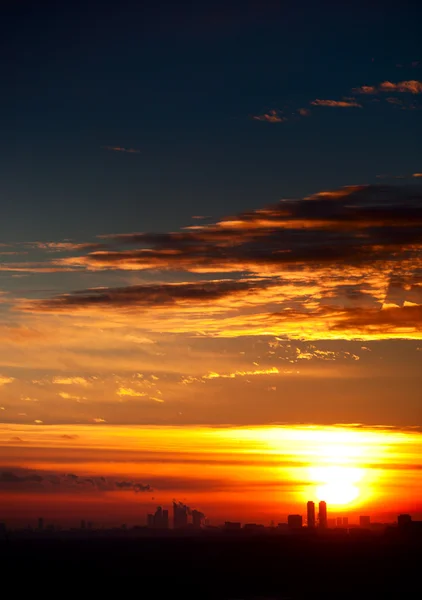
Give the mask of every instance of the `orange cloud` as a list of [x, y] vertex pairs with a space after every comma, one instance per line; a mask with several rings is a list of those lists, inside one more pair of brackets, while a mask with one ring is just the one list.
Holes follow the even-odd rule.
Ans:
[[279, 371], [277, 367], [272, 367], [265, 369], [260, 369], [241, 371], [236, 371], [228, 373], [224, 373], [210, 372], [207, 374], [202, 376], [202, 379], [217, 379], [222, 378], [233, 379], [237, 377], [255, 376], [264, 375], [278, 375]]
[[[410, 308], [409, 304], [422, 304], [420, 293], [422, 258], [422, 195], [416, 190], [390, 186], [354, 186], [321, 193], [299, 200], [283, 200], [276, 204], [225, 218], [217, 222], [175, 232], [119, 234], [108, 236], [108, 248], [58, 260], [61, 265], [94, 271], [105, 270], [159, 271], [161, 283], [94, 288], [59, 295], [39, 300], [19, 300], [14, 308], [41, 319], [70, 317], [82, 325], [103, 330], [109, 320], [115, 328], [123, 328], [119, 343], [127, 343], [129, 336], [144, 338], [161, 332], [226, 337], [246, 335], [279, 335], [281, 331], [291, 339], [347, 339], [361, 335], [370, 339], [384, 339], [401, 337], [419, 339], [421, 333], [420, 314], [415, 310], [395, 311], [393, 323], [387, 323], [377, 314], [393, 303], [401, 309]], [[189, 273], [190, 281], [171, 282], [183, 272]], [[140, 318], [144, 327], [140, 332], [129, 330]]]
[[127, 396], [128, 397], [144, 397], [148, 395], [144, 392], [138, 391], [131, 388], [120, 387], [116, 392], [118, 396], [123, 397]]
[[90, 381], [87, 379], [83, 377], [79, 376], [72, 377], [62, 376], [58, 376], [53, 378], [52, 382], [53, 384], [64, 385], [74, 385], [85, 386], [83, 387], [90, 385]]
[[343, 100], [339, 101], [322, 99], [316, 99], [310, 103], [315, 106], [331, 107], [346, 108], [353, 107], [357, 107], [362, 108], [362, 105], [358, 103], [354, 100]]
[[354, 93], [365, 94], [376, 94], [380, 92], [396, 92], [403, 93], [422, 94], [422, 82], [415, 80], [409, 80], [396, 83], [388, 81], [383, 82], [377, 86], [364, 86], [352, 89]]
[[254, 121], [255, 120], [273, 123], [281, 123], [287, 121], [287, 119], [283, 116], [281, 112], [273, 109], [268, 112], [261, 115], [255, 116], [253, 116]]

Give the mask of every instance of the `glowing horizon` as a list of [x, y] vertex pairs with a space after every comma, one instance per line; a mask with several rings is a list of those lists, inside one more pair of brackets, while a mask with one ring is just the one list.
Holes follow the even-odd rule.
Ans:
[[[34, 519], [44, 505], [44, 517], [65, 521], [93, 517], [95, 511], [104, 522], [122, 520], [140, 524], [155, 505], [169, 505], [174, 497], [205, 512], [212, 522], [234, 519], [264, 522], [283, 519], [288, 513], [302, 512], [304, 518], [307, 500], [327, 502], [329, 515], [371, 513], [375, 518], [410, 511], [417, 515], [422, 513], [419, 497], [422, 490], [420, 465], [422, 454], [422, 434], [413, 430], [404, 430], [342, 426], [323, 427], [314, 425], [255, 427], [201, 427], [63, 426], [41, 426], [8, 425], [0, 428], [0, 445], [9, 462], [1, 468], [3, 479], [5, 472], [14, 472], [16, 482], [10, 477], [0, 503], [3, 514], [10, 514], [12, 502], [16, 520]], [[404, 484], [407, 488], [406, 498], [394, 497], [394, 490]], [[59, 498], [63, 507], [52, 506]], [[104, 484], [96, 486], [100, 478], [104, 478]]]

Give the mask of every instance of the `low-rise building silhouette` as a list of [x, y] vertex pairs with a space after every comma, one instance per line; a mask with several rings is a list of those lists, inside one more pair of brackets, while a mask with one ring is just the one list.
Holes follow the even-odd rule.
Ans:
[[362, 528], [370, 529], [371, 521], [370, 516], [360, 516], [359, 519], [359, 526]]
[[288, 527], [291, 529], [298, 529], [302, 528], [302, 516], [300, 515], [295, 514], [293, 515], [288, 515]]

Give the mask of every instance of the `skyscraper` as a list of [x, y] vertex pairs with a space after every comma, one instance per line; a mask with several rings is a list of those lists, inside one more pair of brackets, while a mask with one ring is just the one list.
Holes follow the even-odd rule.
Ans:
[[174, 529], [184, 528], [187, 527], [188, 519], [188, 507], [180, 502], [173, 501], [173, 525]]
[[202, 528], [204, 524], [205, 519], [205, 515], [201, 512], [197, 510], [193, 509], [195, 510], [192, 510], [192, 522], [193, 528], [198, 529]]
[[319, 504], [319, 512], [318, 516], [319, 524], [319, 528], [324, 529], [328, 528], [327, 527], [327, 506], [325, 501], [320, 501]]
[[307, 503], [307, 524], [308, 528], [315, 528], [315, 522], [316, 524], [315, 517], [315, 504], [312, 500]]
[[162, 528], [163, 514], [163, 510], [161, 506], [158, 506], [155, 512], [153, 519], [153, 527], [157, 529], [161, 529]]

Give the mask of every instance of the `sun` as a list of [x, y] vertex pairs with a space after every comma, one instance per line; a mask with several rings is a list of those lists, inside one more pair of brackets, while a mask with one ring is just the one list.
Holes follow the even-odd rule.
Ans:
[[330, 506], [342, 506], [354, 503], [360, 499], [361, 491], [360, 483], [364, 474], [364, 470], [360, 468], [347, 466], [332, 466], [310, 467], [309, 471], [310, 479], [315, 485], [316, 489], [316, 496], [318, 500], [325, 500]]

